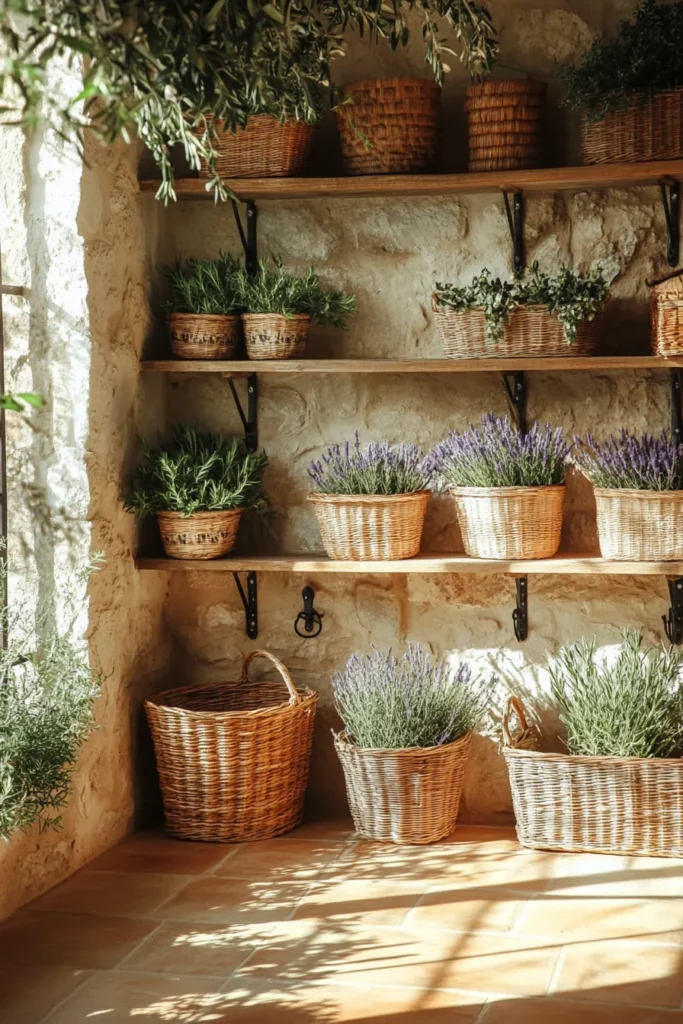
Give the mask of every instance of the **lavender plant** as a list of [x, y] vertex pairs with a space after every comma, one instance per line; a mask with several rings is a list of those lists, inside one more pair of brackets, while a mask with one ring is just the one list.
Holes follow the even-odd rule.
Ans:
[[361, 450], [358, 431], [353, 446], [347, 440], [343, 446], [338, 444], [331, 446], [320, 461], [313, 461], [307, 472], [319, 492], [327, 494], [367, 495], [388, 495], [412, 493], [430, 488], [431, 471], [421, 448], [410, 443], [391, 447], [388, 441], [373, 442]]
[[683, 490], [683, 445], [673, 440], [663, 430], [659, 437], [647, 434], [639, 436], [622, 429], [619, 435], [612, 435], [604, 442], [599, 444], [591, 433], [583, 440], [575, 436], [576, 447], [573, 456], [573, 461], [595, 486], [601, 488], [649, 490], [656, 491]]
[[454, 431], [433, 448], [428, 458], [428, 464], [444, 487], [485, 487], [548, 486], [562, 484], [566, 473], [570, 448], [560, 428], [553, 429], [548, 423], [542, 429], [537, 422], [526, 435], [513, 426], [508, 416], [501, 419], [489, 413], [483, 417], [479, 427], [471, 426], [461, 434]]
[[358, 747], [380, 749], [428, 748], [453, 742], [477, 724], [489, 705], [496, 680], [477, 677], [466, 663], [460, 663], [453, 673], [444, 658], [434, 659], [429, 651], [418, 644], [410, 644], [400, 661], [390, 651], [385, 653], [373, 648], [372, 653], [364, 656], [352, 655], [343, 671], [336, 673], [332, 680], [335, 704], [350, 738]]

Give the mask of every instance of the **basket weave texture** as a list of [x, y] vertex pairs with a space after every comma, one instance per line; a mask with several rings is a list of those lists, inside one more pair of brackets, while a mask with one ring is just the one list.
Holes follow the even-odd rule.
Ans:
[[424, 844], [436, 842], [451, 833], [455, 827], [471, 739], [470, 731], [454, 742], [437, 747], [394, 750], [357, 748], [344, 733], [335, 735], [334, 742], [343, 769], [350, 808], [356, 830], [364, 838], [403, 844]]
[[652, 348], [655, 354], [664, 357], [678, 357], [683, 355], [683, 272], [677, 271], [658, 281], [647, 281], [650, 288], [650, 305]]
[[242, 316], [247, 358], [253, 360], [301, 358], [304, 354], [312, 318], [304, 314], [294, 314], [291, 318], [277, 314], [243, 314]]
[[470, 557], [492, 559], [522, 559], [551, 558], [557, 551], [560, 544], [565, 487], [559, 485], [538, 487], [460, 487], [451, 489], [456, 505], [465, 552]]
[[531, 168], [539, 166], [542, 156], [546, 87], [545, 83], [528, 80], [507, 80], [496, 82], [487, 82], [471, 86], [466, 91], [467, 99], [465, 105], [468, 117], [469, 151], [469, 171], [474, 172]]
[[438, 148], [438, 124], [440, 88], [432, 82], [420, 79], [398, 77], [361, 80], [342, 87], [343, 102], [335, 110], [346, 172], [351, 175], [416, 173], [432, 171]]
[[[152, 735], [163, 797], [166, 831], [182, 839], [221, 842], [237, 842], [266, 839], [287, 832], [300, 823], [309, 769], [315, 713], [318, 696], [312, 689], [295, 687], [285, 666], [266, 651], [253, 651], [245, 658], [240, 681], [201, 687], [180, 688], [160, 693], [144, 703]], [[249, 666], [257, 658], [267, 658], [279, 672], [282, 682], [249, 682]]]
[[307, 499], [313, 503], [325, 550], [329, 558], [344, 560], [390, 560], [411, 558], [419, 553], [423, 528], [430, 492], [421, 491], [402, 495], [344, 495], [310, 494]]
[[190, 516], [184, 516], [179, 512], [158, 512], [157, 517], [163, 545], [166, 554], [169, 558], [208, 560], [223, 557], [231, 551], [234, 545], [243, 509], [237, 509], [211, 512], [198, 512]]
[[678, 88], [632, 103], [623, 109], [610, 112], [596, 123], [582, 122], [581, 135], [582, 154], [584, 163], [589, 164], [620, 162], [633, 162], [676, 159], [683, 157], [683, 88]]
[[602, 557], [616, 560], [653, 561], [679, 560], [683, 558], [683, 491], [650, 491], [631, 489], [612, 489], [594, 488], [600, 549]]
[[216, 315], [172, 314], [168, 319], [172, 353], [176, 359], [231, 359], [236, 356], [241, 335], [241, 323], [239, 315]]
[[580, 324], [575, 342], [570, 344], [566, 340], [562, 323], [548, 312], [548, 306], [517, 305], [511, 311], [498, 340], [490, 341], [486, 338], [486, 321], [484, 311], [479, 308], [460, 310], [438, 304], [435, 293], [431, 298], [434, 318], [447, 358], [472, 358], [538, 356], [561, 356], [592, 355], [598, 347], [601, 329], [602, 318], [599, 313], [592, 321], [585, 321]]
[[[278, 119], [265, 115], [255, 115], [249, 118], [246, 127], [238, 127], [236, 131], [224, 130], [222, 119], [216, 121], [216, 137], [212, 142], [219, 155], [216, 161], [216, 171], [221, 178], [284, 177], [303, 175], [308, 167], [315, 130], [315, 126], [296, 121], [281, 123]], [[214, 177], [203, 160], [199, 173], [202, 178]], [[194, 133], [200, 136], [204, 133], [198, 130]], [[211, 115], [207, 115], [207, 121], [211, 121]]]
[[683, 759], [651, 759], [579, 756], [545, 753], [508, 746], [503, 749], [510, 780], [519, 842], [525, 847], [572, 852], [588, 852], [679, 857], [683, 854]]

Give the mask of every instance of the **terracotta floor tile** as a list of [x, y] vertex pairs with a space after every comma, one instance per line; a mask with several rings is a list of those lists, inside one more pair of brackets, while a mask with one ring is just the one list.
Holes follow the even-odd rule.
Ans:
[[167, 920], [224, 924], [245, 924], [282, 921], [288, 919], [299, 900], [305, 896], [311, 885], [307, 882], [270, 882], [205, 876], [191, 882], [158, 910], [157, 914]]
[[341, 819], [328, 819], [305, 822], [301, 825], [278, 838], [285, 840], [294, 839], [309, 839], [319, 841], [345, 842], [354, 840], [358, 838], [352, 821], [349, 817]]
[[315, 919], [320, 920], [347, 920], [352, 922], [381, 925], [400, 925], [419, 898], [424, 889], [422, 885], [392, 882], [341, 880], [331, 879], [316, 884], [298, 906], [293, 916], [295, 920]]
[[22, 911], [0, 924], [0, 965], [60, 965], [84, 969], [104, 969], [114, 967], [139, 943], [157, 927], [157, 922], [138, 919], [97, 917], [93, 915], [67, 914], [56, 912], [48, 914]]
[[552, 937], [567, 942], [590, 939], [627, 938], [653, 942], [674, 942], [683, 945], [683, 899], [659, 900], [632, 899], [627, 897], [610, 899], [597, 896], [592, 898], [578, 897], [568, 893], [535, 895], [527, 904], [517, 928], [520, 934]]
[[0, 1024], [35, 1024], [43, 1019], [54, 1006], [62, 1001], [91, 976], [91, 972], [62, 967], [49, 967], [36, 965], [19, 967], [15, 966], [9, 969], [4, 964], [0, 969]]
[[608, 942], [588, 942], [567, 946], [562, 956], [560, 969], [553, 986], [553, 991], [560, 995], [566, 992], [573, 996], [595, 1001], [638, 1004], [679, 1008], [683, 997], [683, 949], [657, 946], [645, 946], [631, 942], [613, 940]]
[[419, 905], [411, 911], [405, 922], [408, 927], [447, 929], [457, 931], [484, 931], [507, 932], [512, 929], [525, 904], [516, 894], [496, 889], [489, 890], [457, 887], [431, 890], [421, 898]]
[[654, 1009], [632, 1008], [620, 1006], [617, 1012], [613, 1004], [600, 1005], [574, 1001], [554, 999], [520, 999], [522, 1000], [492, 1002], [486, 1005], [476, 1024], [681, 1024], [683, 1016], [680, 1012]]
[[660, 898], [683, 897], [683, 861], [669, 858], [633, 858], [592, 855], [577, 855], [576, 864], [572, 857], [567, 865], [557, 862], [554, 868], [555, 876], [548, 888], [554, 892], [579, 895], [615, 897], [624, 896], [636, 898]]
[[325, 841], [310, 839], [288, 840], [276, 839], [260, 842], [245, 844], [219, 864], [214, 870], [214, 874], [227, 877], [278, 881], [315, 879], [345, 849], [342, 841]]
[[143, 873], [138, 875], [125, 872], [94, 872], [83, 869], [30, 904], [28, 909], [41, 912], [58, 912], [94, 914], [103, 916], [152, 917], [154, 910], [187, 884], [188, 877], [169, 874], [157, 874]]
[[175, 974], [195, 974], [227, 977], [253, 952], [272, 938], [272, 927], [266, 924], [256, 925], [209, 925], [201, 923], [166, 922], [152, 934], [120, 965], [120, 969]]
[[141, 832], [127, 839], [88, 864], [87, 870], [125, 871], [133, 873], [144, 872], [195, 875], [201, 874], [220, 863], [236, 845], [187, 842], [174, 839], [160, 832]]

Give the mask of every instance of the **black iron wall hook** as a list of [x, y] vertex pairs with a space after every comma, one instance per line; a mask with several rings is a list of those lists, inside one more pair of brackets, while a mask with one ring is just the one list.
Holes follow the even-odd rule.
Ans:
[[525, 641], [528, 636], [528, 578], [526, 576], [516, 578], [516, 597], [517, 605], [512, 614], [514, 630], [516, 638], [519, 642]]
[[673, 645], [680, 645], [683, 641], [683, 576], [672, 579], [668, 579], [668, 583], [671, 605], [667, 616], [662, 616], [665, 632], [669, 641]]
[[317, 611], [313, 606], [315, 594], [314, 590], [311, 586], [307, 586], [302, 589], [303, 609], [298, 615], [294, 624], [294, 629], [297, 635], [305, 639], [310, 639], [319, 635], [322, 631], [322, 614]]

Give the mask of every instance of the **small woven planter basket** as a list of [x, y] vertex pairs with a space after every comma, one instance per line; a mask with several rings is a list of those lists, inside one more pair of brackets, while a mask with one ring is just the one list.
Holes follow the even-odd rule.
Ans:
[[683, 353], [683, 275], [681, 271], [677, 271], [657, 281], [647, 281], [650, 288], [650, 304], [652, 349], [655, 355], [663, 357], [681, 357]]
[[602, 322], [601, 314], [580, 324], [575, 342], [567, 343], [562, 323], [548, 312], [547, 306], [516, 306], [509, 315], [498, 340], [491, 341], [486, 338], [486, 321], [484, 311], [478, 308], [459, 310], [438, 303], [436, 295], [432, 295], [432, 307], [435, 321], [447, 358], [470, 358], [538, 356], [563, 356], [592, 355], [598, 347]]
[[394, 560], [414, 557], [419, 551], [430, 491], [421, 491], [402, 495], [348, 495], [308, 494], [308, 500], [313, 504], [325, 550], [329, 558], [344, 560]]
[[469, 732], [452, 743], [437, 747], [394, 750], [357, 748], [345, 733], [335, 734], [334, 741], [344, 774], [349, 805], [356, 830], [364, 838], [401, 844], [424, 844], [436, 842], [451, 833], [455, 827], [471, 739]]
[[465, 551], [469, 557], [491, 559], [540, 559], [553, 557], [560, 545], [565, 487], [559, 485], [536, 487], [460, 487], [451, 489], [456, 505]]
[[651, 161], [683, 158], [683, 87], [635, 101], [623, 109], [609, 112], [600, 120], [594, 123], [582, 122], [581, 141], [583, 161], [588, 164]]
[[[281, 123], [278, 119], [265, 115], [256, 115], [250, 118], [245, 128], [240, 127], [234, 132], [222, 129], [222, 120], [218, 120], [213, 144], [219, 155], [216, 162], [216, 171], [221, 178], [284, 177], [303, 175], [308, 167], [315, 130], [315, 126], [296, 121]], [[214, 175], [203, 161], [199, 177], [210, 178]], [[203, 131], [197, 130], [195, 134], [202, 136]]]
[[[163, 800], [167, 833], [182, 839], [215, 842], [239, 842], [265, 839], [287, 832], [300, 823], [309, 767], [318, 694], [307, 688], [296, 689], [286, 668], [267, 651], [253, 651], [244, 660], [240, 681], [207, 686], [182, 688], [160, 693], [144, 703], [152, 735]], [[279, 672], [282, 682], [249, 682], [248, 669], [255, 658], [267, 658]]]
[[336, 114], [346, 172], [351, 175], [378, 174], [406, 174], [432, 171], [438, 148], [438, 123], [440, 96], [440, 88], [432, 82], [420, 79], [398, 77], [361, 80], [342, 87], [343, 102], [336, 108]]
[[545, 111], [546, 83], [527, 80], [505, 80], [474, 85], [467, 88], [465, 108], [468, 118], [469, 150], [469, 171], [474, 172], [521, 169], [538, 167], [542, 159], [543, 133]]
[[235, 358], [241, 336], [241, 321], [239, 315], [213, 315], [171, 314], [168, 319], [172, 353], [175, 358], [196, 360], [227, 359]]
[[526, 847], [550, 850], [679, 857], [683, 854], [683, 759], [651, 759], [577, 756], [546, 753], [506, 746], [504, 752], [509, 774], [519, 842]]
[[310, 327], [311, 319], [308, 315], [296, 314], [290, 318], [282, 315], [272, 314], [243, 314], [242, 318], [247, 358], [253, 360], [285, 359], [300, 358], [304, 355]]
[[601, 555], [605, 558], [617, 560], [649, 561], [683, 560], [683, 491], [650, 491], [630, 489], [611, 489], [595, 488], [597, 523]]
[[199, 512], [187, 517], [179, 512], [158, 512], [157, 517], [164, 549], [167, 556], [175, 559], [209, 560], [225, 556], [233, 549], [242, 513], [242, 509], [212, 512]]

